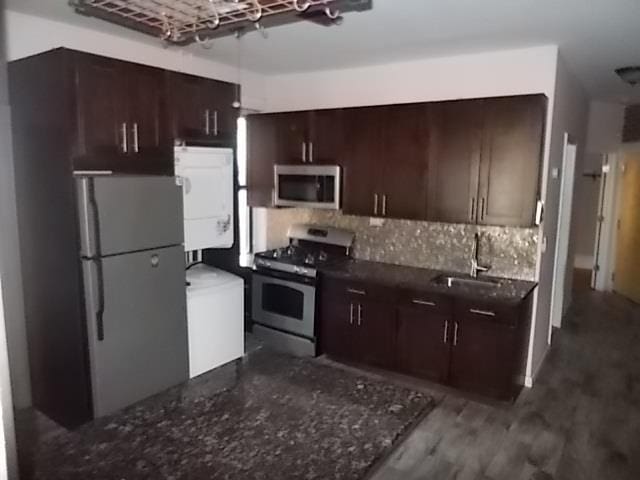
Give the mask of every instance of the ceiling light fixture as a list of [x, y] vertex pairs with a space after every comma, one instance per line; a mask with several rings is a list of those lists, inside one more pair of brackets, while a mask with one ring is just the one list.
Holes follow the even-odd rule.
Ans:
[[[341, 11], [364, 10], [371, 8], [371, 0], [69, 0], [70, 5], [79, 13], [95, 17], [155, 36], [171, 44], [184, 45], [195, 43], [210, 47], [212, 39], [233, 34], [239, 30], [251, 31], [298, 20], [309, 20], [324, 25], [339, 24], [342, 20]], [[318, 21], [318, 15], [326, 19], [322, 22]]]
[[633, 86], [640, 84], [640, 66], [629, 66], [616, 69], [615, 72], [621, 79], [630, 85]]

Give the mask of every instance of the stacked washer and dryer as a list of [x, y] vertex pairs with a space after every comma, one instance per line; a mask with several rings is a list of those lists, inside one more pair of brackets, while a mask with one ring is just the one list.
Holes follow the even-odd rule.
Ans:
[[233, 171], [234, 155], [232, 149], [200, 147], [180, 147], [175, 148], [175, 173], [183, 184], [185, 249], [187, 260], [187, 307], [190, 377], [193, 378], [219, 366], [242, 357], [244, 353], [244, 284], [243, 279], [224, 271], [202, 264], [202, 249], [232, 248], [234, 241], [234, 204]]

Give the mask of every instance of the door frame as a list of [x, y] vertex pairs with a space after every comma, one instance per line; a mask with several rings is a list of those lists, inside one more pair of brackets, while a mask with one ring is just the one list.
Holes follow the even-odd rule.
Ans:
[[568, 267], [569, 246], [572, 222], [572, 213], [577, 157], [577, 142], [566, 132], [564, 138], [563, 159], [561, 173], [561, 185], [559, 203], [559, 210], [556, 240], [551, 305], [551, 320], [549, 330], [549, 343], [553, 327], [561, 327], [566, 304], [565, 291], [566, 278]]
[[599, 291], [612, 292], [614, 288], [614, 278], [616, 258], [617, 232], [617, 222], [619, 218], [620, 198], [622, 191], [621, 179], [624, 167], [624, 161], [627, 153], [640, 153], [640, 143], [634, 143], [623, 146], [617, 153], [608, 155], [607, 160], [609, 167], [608, 177], [603, 194], [603, 219], [600, 235], [600, 271], [596, 278], [594, 288]]

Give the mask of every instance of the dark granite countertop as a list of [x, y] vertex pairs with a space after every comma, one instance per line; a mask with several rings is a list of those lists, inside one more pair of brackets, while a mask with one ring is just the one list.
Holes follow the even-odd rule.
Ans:
[[492, 277], [484, 275], [480, 278], [490, 278], [499, 282], [498, 286], [464, 286], [458, 285], [451, 287], [434, 283], [434, 279], [443, 274], [459, 276], [467, 276], [456, 272], [449, 272], [361, 260], [353, 260], [341, 264], [324, 267], [321, 273], [329, 277], [358, 281], [365, 281], [380, 285], [448, 295], [455, 297], [483, 300], [496, 301], [512, 304], [517, 304], [526, 298], [538, 284], [534, 282], [521, 280]]

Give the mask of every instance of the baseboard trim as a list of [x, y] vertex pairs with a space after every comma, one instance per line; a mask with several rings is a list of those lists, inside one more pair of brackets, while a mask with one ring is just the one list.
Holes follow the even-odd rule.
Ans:
[[534, 385], [537, 378], [550, 350], [550, 345], [548, 345], [540, 361], [534, 370], [532, 375], [526, 375], [524, 379], [524, 386], [527, 388], [532, 388]]

